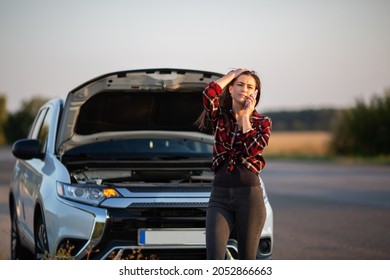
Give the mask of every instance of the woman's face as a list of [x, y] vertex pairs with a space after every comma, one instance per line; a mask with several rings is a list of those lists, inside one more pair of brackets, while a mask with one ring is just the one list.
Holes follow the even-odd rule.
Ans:
[[229, 86], [229, 91], [231, 95], [233, 102], [233, 103], [237, 103], [243, 106], [244, 106], [246, 98], [251, 94], [253, 94], [256, 89], [256, 82], [254, 78], [252, 76], [243, 74], [236, 78], [235, 83], [234, 81], [233, 85]]

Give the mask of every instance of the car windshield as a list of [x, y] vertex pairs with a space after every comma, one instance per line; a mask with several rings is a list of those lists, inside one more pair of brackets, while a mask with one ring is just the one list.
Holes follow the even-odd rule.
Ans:
[[154, 138], [145, 138], [141, 139], [135, 139], [117, 140], [94, 143], [81, 146], [69, 150], [64, 156], [70, 158], [91, 158], [95, 159], [99, 158], [104, 159], [152, 159], [156, 158], [160, 159], [181, 158], [192, 158], [196, 157], [201, 158], [212, 156], [212, 144], [194, 140], [184, 139]]

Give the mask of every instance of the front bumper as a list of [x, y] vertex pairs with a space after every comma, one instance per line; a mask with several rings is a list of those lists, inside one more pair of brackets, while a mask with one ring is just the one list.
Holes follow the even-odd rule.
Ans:
[[[55, 230], [59, 233], [54, 238], [55, 252], [64, 252], [72, 259], [161, 259], [206, 259], [206, 247], [205, 242], [196, 244], [145, 244], [139, 241], [139, 229], [181, 229], [185, 231], [192, 229], [204, 229], [206, 220], [207, 200], [202, 199], [185, 203], [183, 198], [167, 202], [151, 202], [133, 203], [125, 208], [100, 208], [77, 203], [60, 198], [65, 208], [63, 218], [57, 222], [59, 228], [53, 227], [50, 234], [55, 235]], [[259, 246], [257, 259], [268, 259], [272, 258], [273, 230], [272, 209], [266, 201], [267, 217]], [[236, 236], [233, 233], [227, 247], [227, 258], [238, 259]]]

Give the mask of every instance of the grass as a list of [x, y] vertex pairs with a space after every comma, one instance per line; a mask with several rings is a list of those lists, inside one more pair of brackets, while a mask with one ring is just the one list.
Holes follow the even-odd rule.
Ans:
[[[112, 252], [107, 258], [107, 260], [158, 260], [157, 255], [153, 254], [148, 257], [143, 256], [142, 249], [134, 249], [129, 253], [125, 253], [126, 250], [120, 249]], [[45, 252], [44, 260], [73, 260], [72, 251], [74, 250], [75, 246], [71, 244], [67, 241], [66, 245], [58, 250], [55, 256], [51, 256], [48, 252]], [[94, 251], [87, 249], [87, 255], [86, 259], [89, 260], [91, 253], [95, 253], [100, 250]]]
[[331, 156], [328, 149], [330, 138], [331, 140], [331, 134], [327, 132], [307, 131], [302, 132], [272, 132], [268, 147], [264, 150], [264, 155], [268, 157], [298, 158], [326, 158]]
[[369, 157], [357, 156], [338, 156], [329, 152], [329, 145], [332, 135], [331, 133], [322, 131], [289, 131], [283, 132], [275, 131], [272, 132], [268, 147], [264, 151], [264, 156], [267, 158], [286, 159], [299, 160], [303, 159], [312, 160], [317, 160], [334, 161], [346, 163], [364, 163], [373, 164], [390, 165], [390, 156], [375, 156]]

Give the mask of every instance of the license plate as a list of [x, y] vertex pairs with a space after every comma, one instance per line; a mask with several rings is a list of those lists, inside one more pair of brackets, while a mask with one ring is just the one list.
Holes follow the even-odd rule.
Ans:
[[201, 245], [205, 245], [205, 229], [198, 229], [193, 229], [138, 229], [138, 244], [141, 245]]

